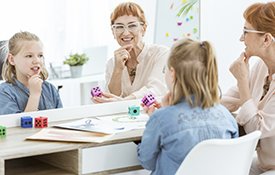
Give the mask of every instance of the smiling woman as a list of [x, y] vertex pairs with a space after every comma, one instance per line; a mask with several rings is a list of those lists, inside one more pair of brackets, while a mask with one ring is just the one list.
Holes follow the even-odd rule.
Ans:
[[106, 88], [109, 93], [103, 93], [103, 97], [93, 97], [94, 101], [101, 103], [106, 102], [141, 98], [145, 95], [151, 93], [158, 96], [163, 95], [167, 91], [166, 86], [164, 83], [164, 77], [163, 68], [164, 68], [168, 57], [169, 51], [167, 47], [154, 44], [155, 45], [146, 44], [143, 40], [147, 27], [147, 23], [143, 9], [138, 4], [131, 2], [126, 2], [118, 5], [111, 14], [111, 26], [114, 37], [120, 46], [119, 48], [114, 51], [114, 57], [108, 61], [106, 69]]

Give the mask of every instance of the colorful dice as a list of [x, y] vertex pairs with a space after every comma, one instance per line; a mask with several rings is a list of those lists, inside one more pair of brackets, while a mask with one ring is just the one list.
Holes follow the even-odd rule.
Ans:
[[0, 125], [0, 138], [2, 138], [6, 136], [6, 127]]
[[36, 117], [35, 120], [35, 128], [43, 128], [48, 127], [48, 118], [46, 117], [39, 116], [41, 117]]
[[128, 107], [128, 114], [131, 119], [135, 119], [137, 115], [138, 116], [140, 113], [140, 107], [138, 106], [132, 106]]
[[100, 88], [98, 86], [91, 89], [91, 95], [94, 97], [101, 97], [102, 96], [102, 92]]
[[142, 103], [146, 106], [149, 107], [151, 105], [156, 101], [155, 97], [151, 94], [149, 94], [145, 95], [142, 99]]
[[23, 116], [25, 117], [21, 117], [21, 127], [24, 128], [32, 128], [33, 126], [33, 121], [32, 117], [28, 116]]

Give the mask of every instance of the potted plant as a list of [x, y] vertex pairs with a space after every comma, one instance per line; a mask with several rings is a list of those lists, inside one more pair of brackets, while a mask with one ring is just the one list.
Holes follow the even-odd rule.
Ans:
[[71, 76], [71, 77], [75, 78], [77, 77], [81, 77], [82, 73], [82, 68], [85, 63], [89, 60], [88, 56], [84, 53], [82, 54], [77, 53], [73, 54], [70, 54], [68, 58], [62, 63], [67, 64], [70, 66]]

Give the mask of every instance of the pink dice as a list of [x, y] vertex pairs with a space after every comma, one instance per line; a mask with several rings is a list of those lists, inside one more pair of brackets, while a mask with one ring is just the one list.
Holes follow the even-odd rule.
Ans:
[[91, 95], [94, 97], [101, 97], [102, 96], [102, 92], [100, 88], [98, 86], [91, 89]]
[[149, 94], [145, 95], [142, 99], [142, 103], [148, 107], [153, 104], [156, 100], [154, 96], [152, 94]]

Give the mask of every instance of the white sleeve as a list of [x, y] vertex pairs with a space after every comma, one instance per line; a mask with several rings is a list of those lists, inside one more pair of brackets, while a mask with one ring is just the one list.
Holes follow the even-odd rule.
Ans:
[[111, 79], [114, 67], [114, 59], [112, 58], [113, 59], [109, 59], [106, 65], [105, 76], [105, 87], [104, 91], [109, 93], [110, 92], [108, 86]]

